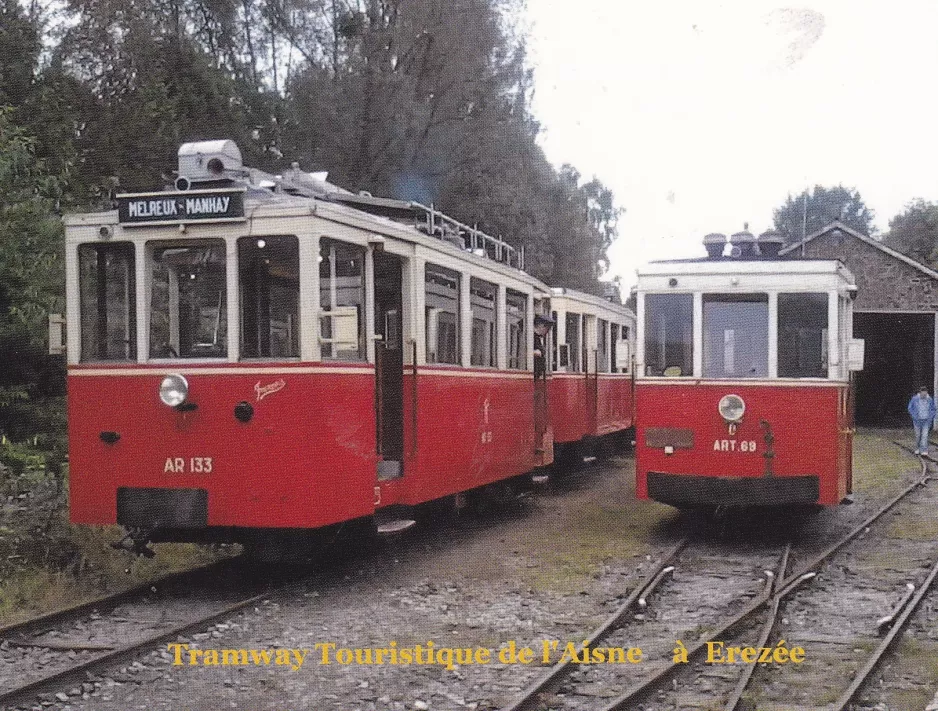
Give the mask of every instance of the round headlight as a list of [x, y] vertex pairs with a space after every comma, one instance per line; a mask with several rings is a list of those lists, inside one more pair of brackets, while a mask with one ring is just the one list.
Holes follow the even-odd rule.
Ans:
[[741, 420], [745, 411], [745, 404], [743, 400], [740, 396], [734, 394], [730, 394], [722, 397], [718, 405], [719, 414], [728, 422], [737, 422]]
[[189, 387], [187, 381], [182, 375], [175, 374], [165, 376], [160, 385], [159, 394], [161, 401], [168, 406], [175, 407], [184, 403], [188, 395], [188, 391]]

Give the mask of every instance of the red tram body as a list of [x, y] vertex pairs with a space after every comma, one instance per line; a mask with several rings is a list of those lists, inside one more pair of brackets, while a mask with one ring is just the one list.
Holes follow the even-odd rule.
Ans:
[[[746, 253], [735, 257], [653, 263], [639, 270], [637, 293], [638, 324], [636, 393], [637, 431], [637, 495], [682, 508], [759, 505], [836, 505], [851, 492], [853, 415], [851, 372], [862, 368], [862, 341], [852, 340], [852, 301], [856, 290], [852, 274], [838, 261], [761, 259]], [[737, 252], [752, 248], [752, 235], [733, 235]]]
[[586, 294], [566, 298], [590, 314], [586, 339], [594, 363], [608, 364], [609, 372], [592, 370], [594, 415], [580, 405], [583, 395], [563, 395], [567, 408], [556, 411], [551, 333], [544, 344], [546, 363], [538, 367], [534, 352], [534, 316], [551, 314], [551, 289], [521, 270], [523, 258], [508, 245], [418, 204], [351, 194], [297, 168], [277, 177], [243, 167], [237, 146], [229, 140], [182, 145], [176, 190], [119, 196], [117, 211], [66, 217], [68, 399], [71, 517], [73, 523], [125, 525], [137, 544], [150, 540], [248, 540], [260, 531], [307, 530], [416, 505], [527, 473], [552, 461], [555, 428], [560, 421], [574, 439], [631, 425], [631, 403], [618, 395], [632, 376], [614, 351], [631, 353], [632, 312]]

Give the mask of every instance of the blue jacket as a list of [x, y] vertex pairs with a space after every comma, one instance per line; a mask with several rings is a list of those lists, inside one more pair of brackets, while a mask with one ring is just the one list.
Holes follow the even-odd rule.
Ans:
[[934, 399], [929, 395], [926, 396], [928, 411], [928, 416], [923, 419], [917, 416], [918, 409], [916, 405], [918, 394], [916, 393], [910, 400], [907, 410], [915, 423], [931, 423], [936, 418], [936, 405]]

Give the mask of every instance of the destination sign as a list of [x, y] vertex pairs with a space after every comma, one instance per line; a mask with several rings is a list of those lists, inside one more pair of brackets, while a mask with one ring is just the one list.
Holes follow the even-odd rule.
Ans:
[[119, 223], [124, 224], [179, 223], [186, 222], [240, 219], [244, 217], [244, 189], [225, 189], [218, 190], [180, 191], [145, 194], [126, 194], [117, 196]]

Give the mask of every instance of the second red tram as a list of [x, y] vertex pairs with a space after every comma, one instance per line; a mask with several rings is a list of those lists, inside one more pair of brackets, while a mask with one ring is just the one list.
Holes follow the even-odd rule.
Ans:
[[569, 448], [594, 438], [628, 430], [634, 424], [633, 377], [632, 361], [635, 326], [635, 314], [623, 307], [617, 307], [596, 296], [564, 288], [552, 288], [550, 301], [555, 334], [550, 385], [550, 409], [555, 447]]
[[752, 235], [735, 235], [735, 257], [722, 258], [720, 244], [713, 258], [653, 263], [639, 270], [637, 292], [638, 323], [636, 398], [637, 427], [637, 495], [683, 508], [802, 504], [835, 505], [852, 491], [852, 443], [853, 425], [851, 371], [862, 369], [862, 342], [852, 338], [852, 303], [856, 288], [853, 277], [841, 262], [758, 257], [743, 250], [752, 249]]
[[[76, 523], [125, 525], [138, 546], [149, 540], [251, 540], [264, 533], [315, 529], [388, 511], [392, 523], [411, 523], [395, 511], [517, 476], [552, 462], [555, 427], [573, 439], [629, 425], [632, 405], [605, 388], [628, 375], [621, 363], [634, 337], [627, 309], [584, 295], [554, 297], [549, 287], [523, 271], [521, 256], [507, 244], [418, 204], [352, 194], [295, 168], [277, 177], [245, 167], [233, 141], [209, 141], [182, 145], [175, 189], [119, 196], [117, 210], [66, 218], [68, 400], [71, 520]], [[565, 354], [572, 343], [593, 389], [557, 401], [570, 409], [553, 413], [552, 333], [541, 344], [546, 364], [535, 360], [535, 316], [582, 316], [577, 335], [563, 329]], [[579, 404], [592, 396], [592, 409]]]

